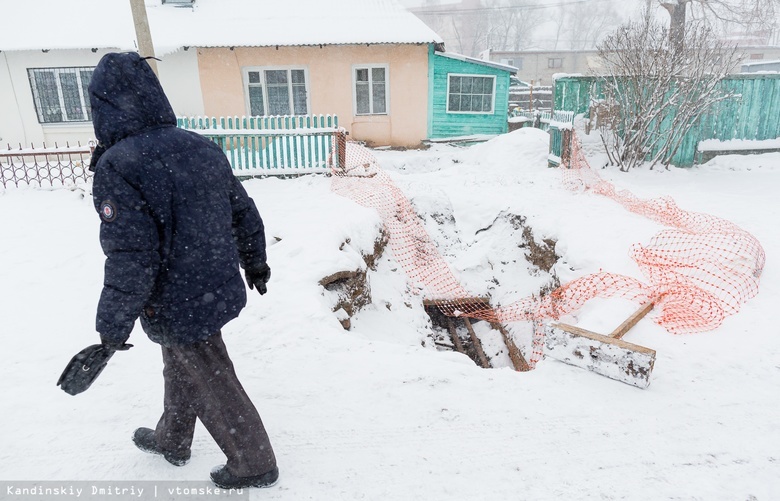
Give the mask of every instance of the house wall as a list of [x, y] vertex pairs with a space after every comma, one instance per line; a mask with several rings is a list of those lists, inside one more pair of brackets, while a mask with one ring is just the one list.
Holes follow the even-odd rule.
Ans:
[[[442, 138], [475, 135], [493, 135], [507, 132], [509, 72], [504, 70], [483, 65], [432, 54], [433, 68], [433, 99], [430, 132], [430, 138]], [[447, 95], [448, 77], [449, 73], [483, 75], [496, 75], [494, 112], [490, 114], [447, 113]]]
[[[517, 77], [521, 80], [538, 85], [553, 85], [553, 75], [562, 73], [569, 74], [599, 74], [602, 68], [602, 62], [596, 50], [523, 51], [490, 51], [482, 52], [481, 57], [490, 61], [518, 67]], [[744, 54], [743, 64], [780, 59], [780, 47], [770, 46], [741, 46], [737, 49]], [[562, 58], [562, 65], [558, 68], [548, 68], [550, 58]], [[733, 68], [732, 73], [741, 72], [741, 65], [739, 64]]]
[[[27, 68], [96, 66], [102, 56], [111, 50], [52, 50], [48, 52], [36, 51], [3, 51], [0, 56], [0, 147], [26, 145], [77, 143], [85, 144], [95, 138], [91, 122], [55, 124], [42, 124], [38, 122], [32, 91], [27, 72]], [[166, 56], [158, 64], [161, 82], [177, 115], [192, 115], [203, 114], [203, 106], [198, 79], [197, 59], [196, 50], [175, 52]]]
[[[313, 114], [334, 114], [338, 116], [339, 124], [347, 129], [353, 139], [365, 141], [373, 145], [384, 145], [414, 147], [427, 137], [428, 71], [428, 44], [376, 44], [367, 46], [363, 45], [271, 47], [198, 48], [198, 62], [206, 116], [242, 116], [250, 114], [244, 90], [242, 69], [246, 67], [279, 66], [298, 66], [306, 68], [309, 88], [309, 112]], [[356, 64], [388, 64], [388, 115], [357, 116], [354, 111], [352, 68]]]
[[[524, 51], [514, 52], [490, 51], [488, 56], [490, 61], [514, 66], [518, 68], [517, 76], [520, 80], [538, 85], [553, 85], [553, 75], [560, 73], [577, 73], [588, 74], [590, 68], [597, 69], [599, 65], [598, 53], [594, 51]], [[549, 68], [549, 59], [561, 59], [561, 66], [556, 68]]]

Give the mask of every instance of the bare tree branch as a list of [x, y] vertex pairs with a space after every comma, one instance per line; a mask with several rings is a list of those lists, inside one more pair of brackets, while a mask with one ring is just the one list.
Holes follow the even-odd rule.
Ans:
[[769, 35], [778, 29], [780, 9], [780, 0], [657, 0], [659, 5], [663, 6], [670, 14], [670, 36], [676, 46], [682, 43], [689, 13], [692, 20], [703, 21], [712, 27], [718, 24], [725, 26], [735, 25], [750, 33], [763, 33]]
[[687, 132], [698, 123], [700, 118], [718, 103], [733, 96], [721, 90], [720, 82], [741, 59], [735, 48], [719, 41], [709, 27], [698, 23], [690, 24], [685, 32], [684, 43], [679, 45], [669, 37], [670, 30], [646, 18], [643, 22], [630, 23], [619, 28], [598, 46], [606, 76], [601, 79], [603, 99], [595, 103], [594, 110], [598, 117], [597, 124], [609, 157], [626, 171], [647, 160], [651, 167], [659, 163], [668, 166], [679, 149]]

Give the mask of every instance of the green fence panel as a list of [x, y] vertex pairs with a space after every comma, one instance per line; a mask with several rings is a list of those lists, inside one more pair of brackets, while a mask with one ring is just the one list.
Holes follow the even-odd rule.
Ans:
[[[698, 144], [703, 140], [716, 139], [724, 141], [733, 139], [764, 140], [780, 137], [780, 75], [772, 74], [749, 75], [733, 75], [721, 81], [720, 85], [724, 92], [732, 92], [733, 96], [715, 105], [711, 111], [700, 118], [698, 122], [683, 138], [679, 149], [672, 159], [673, 164], [679, 166], [689, 166], [699, 161], [700, 157], [697, 151]], [[602, 81], [596, 77], [564, 77], [556, 80], [554, 90], [554, 109], [588, 114], [591, 98], [602, 98]], [[658, 124], [661, 131], [669, 125], [668, 121]]]

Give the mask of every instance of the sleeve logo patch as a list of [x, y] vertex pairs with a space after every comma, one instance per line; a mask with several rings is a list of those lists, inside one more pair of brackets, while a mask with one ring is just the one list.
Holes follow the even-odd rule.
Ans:
[[111, 222], [115, 219], [117, 214], [115, 206], [112, 201], [105, 201], [101, 203], [100, 212], [100, 216], [103, 221], [107, 222]]

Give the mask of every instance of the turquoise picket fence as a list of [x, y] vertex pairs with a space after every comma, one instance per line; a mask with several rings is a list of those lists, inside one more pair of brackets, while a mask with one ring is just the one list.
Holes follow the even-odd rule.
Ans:
[[296, 116], [217, 117], [178, 117], [178, 127], [199, 133], [218, 144], [223, 149], [236, 175], [280, 175], [326, 172], [331, 166], [338, 167], [343, 154], [339, 150], [338, 136], [346, 133], [338, 127], [338, 118], [334, 115], [302, 115]]
[[569, 152], [571, 136], [570, 131], [572, 130], [575, 113], [572, 111], [532, 111], [515, 109], [510, 116], [515, 117], [523, 117], [527, 119], [528, 126], [532, 126], [548, 132], [550, 136], [548, 162], [549, 166], [559, 166], [563, 158], [565, 160]]

